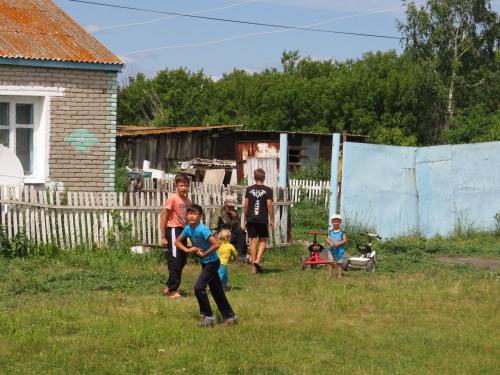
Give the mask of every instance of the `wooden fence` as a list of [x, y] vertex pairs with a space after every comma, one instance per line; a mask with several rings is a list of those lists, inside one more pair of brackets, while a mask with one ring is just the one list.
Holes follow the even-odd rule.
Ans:
[[[314, 202], [324, 204], [325, 207], [328, 207], [330, 196], [330, 181], [303, 180], [289, 179], [288, 198], [292, 204], [304, 199], [308, 199]], [[235, 192], [244, 191], [245, 187], [226, 185], [209, 185], [199, 182], [195, 182], [190, 184], [190, 192], [197, 194], [201, 193], [205, 195], [219, 194], [221, 195], [234, 194]], [[152, 179], [145, 179], [144, 191], [156, 191], [175, 192], [175, 185], [172, 179], [156, 181]]]
[[[37, 191], [32, 188], [19, 189], [14, 187], [0, 186], [0, 222], [10, 240], [21, 230], [36, 244], [52, 243], [64, 248], [71, 248], [81, 245], [90, 245], [105, 246], [110, 238], [117, 235], [117, 220], [123, 223], [130, 223], [132, 234], [138, 244], [158, 245], [160, 240], [159, 220], [163, 202], [173, 192], [163, 191], [148, 191], [129, 193], [104, 192], [100, 193], [82, 192], [62, 192], [42, 190]], [[204, 221], [208, 224], [216, 208], [221, 207], [226, 196], [230, 194], [237, 199], [237, 208], [242, 208], [244, 190], [232, 191], [223, 187], [198, 186], [193, 185], [188, 195], [192, 202], [201, 205], [205, 212]], [[287, 243], [289, 226], [288, 221], [290, 203], [287, 190], [275, 189], [274, 193], [277, 198], [274, 204], [275, 216], [274, 231], [270, 239], [270, 245], [279, 246]]]
[[328, 206], [330, 197], [330, 181], [301, 180], [291, 179], [289, 181], [289, 193], [290, 201], [294, 203], [298, 202], [305, 198], [318, 203], [322, 203], [326, 207]]

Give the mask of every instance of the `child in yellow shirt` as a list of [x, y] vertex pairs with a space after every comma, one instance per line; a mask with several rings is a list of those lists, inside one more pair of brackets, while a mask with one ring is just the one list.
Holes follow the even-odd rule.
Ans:
[[219, 234], [220, 246], [218, 250], [220, 261], [220, 265], [218, 269], [218, 274], [223, 286], [224, 291], [230, 290], [230, 286], [228, 283], [228, 270], [227, 266], [229, 262], [236, 260], [237, 254], [235, 247], [229, 242], [231, 238], [231, 231], [226, 229], [222, 229]]

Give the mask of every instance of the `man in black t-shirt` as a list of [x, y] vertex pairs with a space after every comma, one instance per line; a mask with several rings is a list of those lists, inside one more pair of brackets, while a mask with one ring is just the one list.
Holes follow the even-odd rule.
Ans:
[[260, 263], [266, 248], [267, 240], [269, 236], [269, 229], [273, 230], [274, 216], [274, 212], [272, 204], [273, 197], [273, 193], [272, 189], [264, 185], [265, 177], [265, 171], [259, 168], [254, 171], [254, 178], [256, 183], [246, 189], [244, 208], [244, 221], [250, 240], [250, 256], [252, 264], [252, 273], [262, 273], [263, 269]]

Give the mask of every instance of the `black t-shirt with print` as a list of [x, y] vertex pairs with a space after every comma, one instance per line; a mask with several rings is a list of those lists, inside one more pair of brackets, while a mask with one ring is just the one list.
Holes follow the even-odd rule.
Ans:
[[272, 189], [264, 185], [258, 185], [254, 184], [256, 185], [249, 186], [246, 190], [245, 198], [249, 199], [248, 203], [247, 220], [249, 222], [257, 223], [268, 224], [268, 217], [267, 200], [273, 200], [273, 193]]

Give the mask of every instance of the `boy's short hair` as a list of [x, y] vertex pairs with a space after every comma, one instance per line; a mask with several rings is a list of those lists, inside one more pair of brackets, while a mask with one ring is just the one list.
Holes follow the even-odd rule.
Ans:
[[196, 204], [194, 204], [187, 208], [187, 213], [192, 212], [197, 212], [201, 215], [203, 215], [203, 210], [201, 206]]
[[221, 241], [225, 241], [229, 242], [231, 238], [231, 231], [227, 229], [222, 229], [219, 233], [219, 238]]
[[257, 181], [263, 182], [265, 179], [265, 172], [262, 168], [258, 168], [254, 170], [254, 180]]
[[180, 183], [190, 184], [190, 180], [188, 176], [184, 174], [177, 174], [174, 179], [176, 186], [179, 182]]

